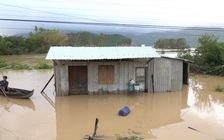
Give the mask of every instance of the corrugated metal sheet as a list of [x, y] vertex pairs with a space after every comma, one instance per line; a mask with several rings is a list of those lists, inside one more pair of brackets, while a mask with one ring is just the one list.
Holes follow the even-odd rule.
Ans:
[[51, 60], [93, 60], [112, 59], [125, 59], [144, 58], [157, 58], [161, 56], [156, 52], [154, 48], [150, 47], [51, 47], [47, 55], [46, 59]]
[[177, 60], [173, 59], [172, 60], [172, 80], [171, 82], [172, 86], [171, 90], [172, 88], [172, 92], [182, 91], [183, 83], [183, 61], [176, 59]]
[[162, 58], [160, 59], [154, 59], [154, 86], [155, 92], [164, 92], [171, 91], [171, 72], [172, 64], [171, 60]]
[[[174, 92], [181, 91], [183, 87], [183, 62], [182, 60], [174, 59], [169, 59], [163, 57], [159, 59], [153, 59], [149, 64], [150, 67], [148, 68], [152, 67], [152, 63], [154, 63], [153, 66], [154, 67], [152, 71], [153, 71], [154, 77], [154, 86], [155, 92], [165, 92], [170, 91]], [[152, 87], [151, 81], [148, 82], [150, 83], [149, 87]], [[153, 91], [151, 90], [150, 90], [148, 91]]]

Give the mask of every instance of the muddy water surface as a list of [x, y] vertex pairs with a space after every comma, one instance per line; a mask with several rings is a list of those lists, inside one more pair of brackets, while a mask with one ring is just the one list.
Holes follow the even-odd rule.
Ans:
[[[154, 94], [146, 93], [142, 94], [116, 95], [73, 96], [65, 97], [54, 97], [54, 91], [53, 80], [44, 92], [55, 102], [55, 108], [39, 93], [53, 73], [53, 70], [40, 70], [22, 71], [0, 70], [0, 78], [3, 75], [8, 75], [11, 87], [16, 87], [28, 89], [35, 89], [35, 93], [29, 100], [13, 99], [9, 102], [2, 96], [0, 96], [0, 139], [6, 139], [15, 140], [19, 139], [24, 140], [81, 140], [87, 134], [92, 134], [95, 118], [99, 117], [99, 126], [97, 132], [97, 136], [114, 137], [117, 135], [128, 136], [134, 135], [142, 137], [146, 139], [171, 140], [187, 140], [191, 139], [204, 140], [224, 140], [224, 94], [215, 92], [214, 87], [219, 84], [224, 86], [224, 78], [211, 76], [198, 76], [191, 77], [189, 86], [184, 86], [184, 91], [175, 93], [158, 93]], [[125, 105], [130, 106], [131, 112], [127, 117], [118, 117], [117, 112]]]

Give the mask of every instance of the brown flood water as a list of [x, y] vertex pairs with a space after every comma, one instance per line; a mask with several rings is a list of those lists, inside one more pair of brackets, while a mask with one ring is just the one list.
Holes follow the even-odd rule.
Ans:
[[[142, 137], [146, 139], [167, 140], [187, 140], [191, 139], [200, 140], [224, 140], [224, 94], [215, 92], [214, 87], [219, 84], [224, 86], [224, 77], [206, 76], [197, 75], [190, 78], [190, 86], [184, 86], [184, 91], [175, 93], [160, 93], [152, 94], [148, 93], [127, 95], [105, 95], [83, 96], [53, 97], [54, 91], [53, 80], [44, 92], [55, 102], [55, 108], [39, 93], [53, 73], [53, 70], [36, 70], [26, 71], [0, 70], [0, 78], [3, 75], [8, 75], [11, 87], [16, 87], [28, 89], [36, 89], [34, 94], [29, 100], [11, 99], [8, 103], [4, 96], [0, 96], [0, 139], [21, 140], [81, 140], [87, 134], [92, 134], [94, 125], [95, 118], [99, 117], [99, 126], [97, 132], [97, 136], [116, 137], [116, 135], [129, 136], [134, 135]], [[131, 112], [127, 117], [121, 117], [117, 115], [118, 111], [125, 105], [130, 106]], [[199, 131], [189, 129], [190, 127]]]

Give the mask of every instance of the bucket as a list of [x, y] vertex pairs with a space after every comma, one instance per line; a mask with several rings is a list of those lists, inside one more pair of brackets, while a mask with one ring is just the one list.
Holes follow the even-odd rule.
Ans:
[[138, 84], [134, 84], [134, 87], [135, 91], [139, 91], [140, 89], [140, 85]]
[[129, 86], [129, 90], [130, 92], [134, 91], [134, 85], [130, 84]]
[[144, 84], [140, 84], [139, 86], [139, 90], [142, 91], [146, 90], [145, 89], [145, 88]]

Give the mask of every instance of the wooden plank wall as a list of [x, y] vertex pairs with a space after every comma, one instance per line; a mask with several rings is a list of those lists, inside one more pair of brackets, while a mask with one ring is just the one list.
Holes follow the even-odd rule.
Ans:
[[[119, 61], [121, 60], [113, 61], [54, 61], [55, 82], [56, 88], [56, 94], [59, 96], [67, 96], [69, 93], [69, 83], [68, 67], [71, 66], [87, 66], [88, 72], [88, 91], [90, 95], [93, 94], [117, 93], [124, 93], [128, 92], [129, 86], [129, 82], [130, 78], [135, 80], [135, 71], [136, 67], [146, 67], [147, 61], [147, 59], [141, 59], [139, 60], [129, 60]], [[100, 65], [114, 65], [114, 84], [99, 84], [98, 81], [98, 66]]]
[[[138, 67], [143, 67], [147, 66], [145, 65], [147, 61], [139, 62], [141, 61], [111, 61], [107, 62], [103, 61], [104, 62], [98, 61], [91, 61], [88, 65], [88, 86], [89, 94], [96, 94], [115, 93], [124, 93], [128, 92], [129, 87], [129, 83], [130, 79], [134, 79], [135, 81], [135, 68]], [[98, 81], [98, 66], [100, 65], [114, 65], [114, 84], [99, 84]]]

